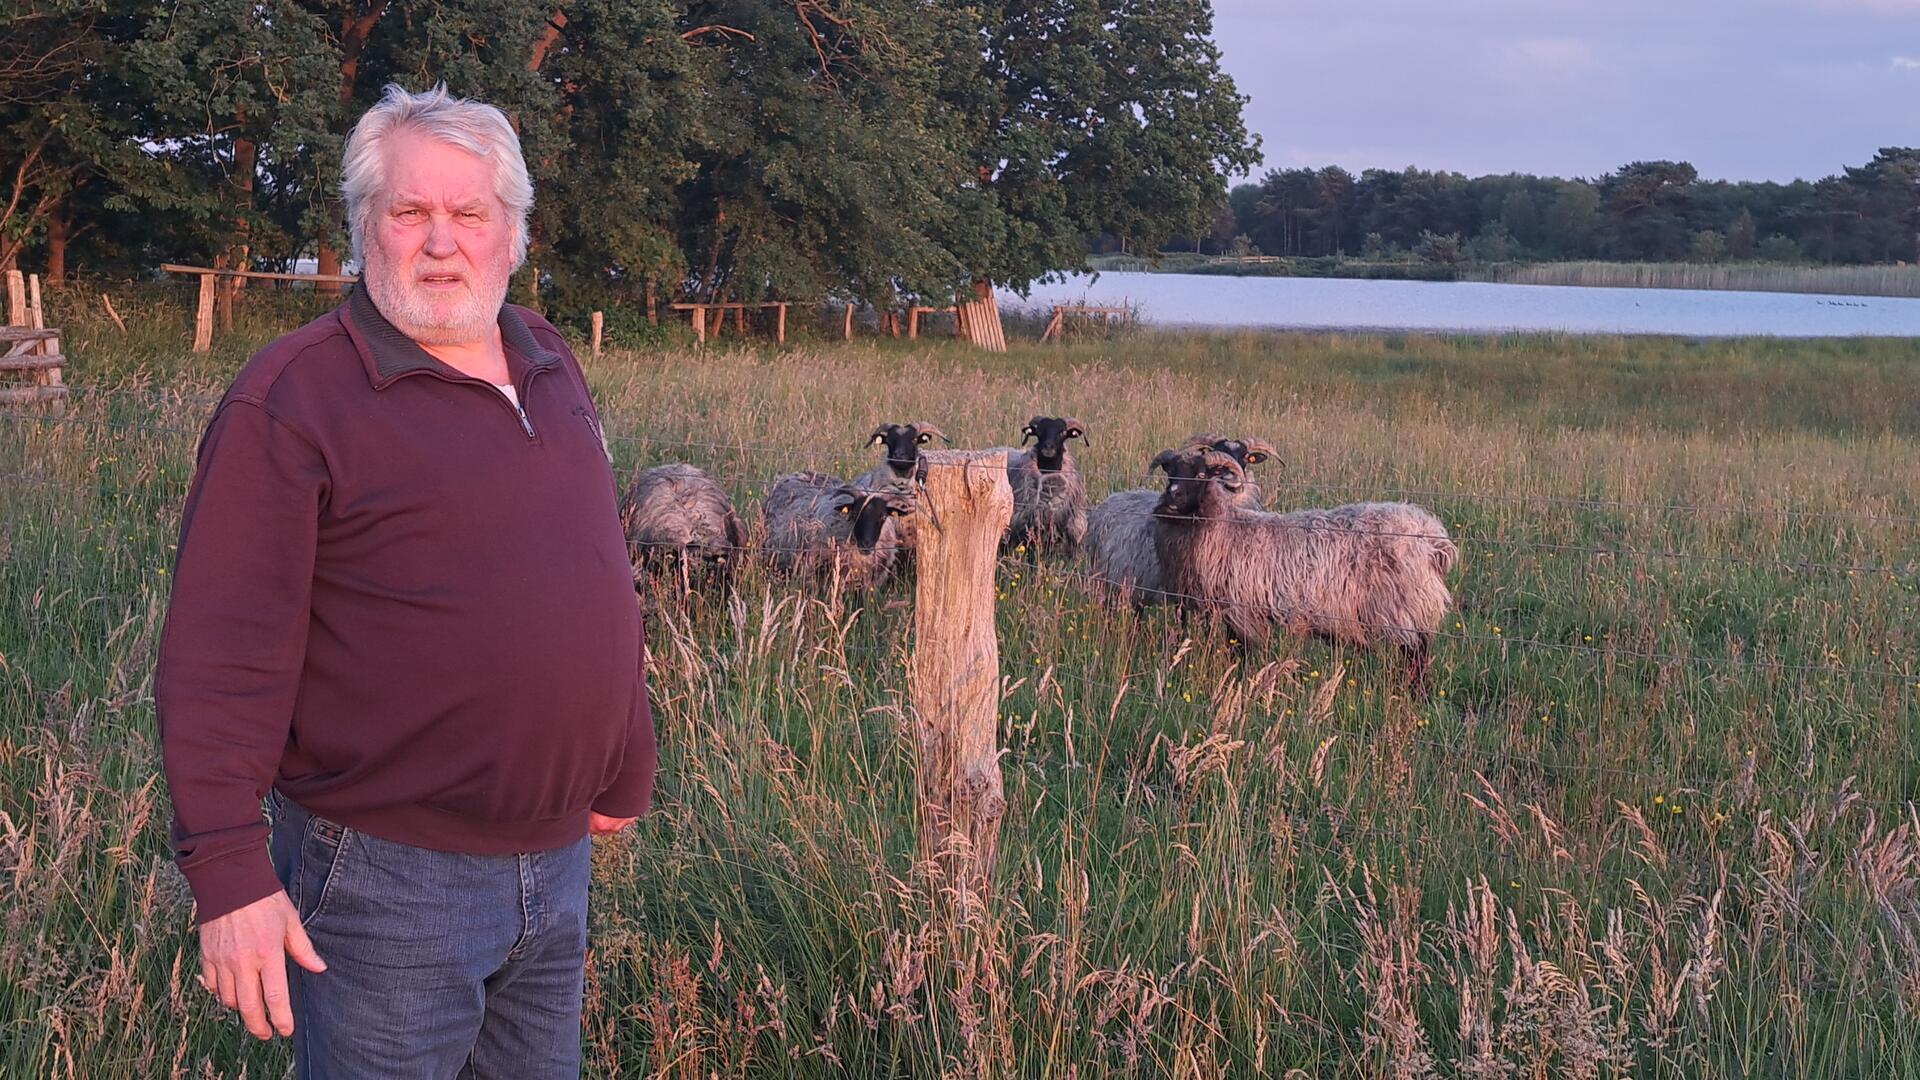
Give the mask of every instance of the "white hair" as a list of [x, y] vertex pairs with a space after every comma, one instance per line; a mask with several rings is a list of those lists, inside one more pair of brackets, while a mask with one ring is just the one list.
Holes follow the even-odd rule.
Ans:
[[487, 159], [494, 165], [494, 191], [506, 209], [513, 236], [513, 266], [516, 271], [524, 261], [528, 246], [528, 220], [535, 197], [517, 135], [506, 115], [493, 105], [452, 95], [442, 83], [418, 95], [388, 83], [380, 100], [359, 119], [349, 136], [344, 156], [342, 186], [354, 258], [364, 266], [366, 237], [378, 202], [386, 187], [386, 161], [382, 149], [388, 137], [398, 131], [412, 131]]

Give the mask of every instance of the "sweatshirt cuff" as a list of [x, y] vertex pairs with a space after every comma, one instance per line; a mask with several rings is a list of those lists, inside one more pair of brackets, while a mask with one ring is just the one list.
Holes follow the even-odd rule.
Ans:
[[183, 870], [195, 900], [195, 924], [200, 925], [283, 890], [264, 849], [257, 850], [249, 849]]

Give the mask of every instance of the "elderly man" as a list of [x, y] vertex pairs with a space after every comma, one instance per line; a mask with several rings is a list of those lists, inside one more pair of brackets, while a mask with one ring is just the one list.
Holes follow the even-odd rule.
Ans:
[[291, 1034], [302, 1077], [578, 1076], [590, 836], [618, 831], [648, 808], [656, 760], [640, 625], [604, 438], [579, 365], [551, 324], [504, 301], [509, 278], [524, 258], [532, 190], [515, 132], [499, 109], [434, 90], [417, 96], [393, 87], [356, 125], [345, 150], [344, 193], [363, 282], [339, 309], [269, 344], [240, 371], [206, 428], [183, 520], [173, 593], [154, 683], [178, 860], [196, 899], [202, 982], [260, 1038]]

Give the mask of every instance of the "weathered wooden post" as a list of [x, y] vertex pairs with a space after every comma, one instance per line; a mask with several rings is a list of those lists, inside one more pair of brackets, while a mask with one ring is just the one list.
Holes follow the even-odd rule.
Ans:
[[921, 858], [936, 860], [959, 898], [984, 899], [995, 866], [1000, 828], [1006, 810], [997, 743], [1000, 674], [995, 621], [994, 577], [1001, 538], [1014, 509], [1004, 451], [927, 451], [922, 523], [918, 529], [914, 652], [910, 664], [910, 694], [916, 718]]
[[776, 320], [776, 343], [782, 345], [785, 341], [786, 323], [788, 303], [782, 301], [778, 306]]
[[602, 311], [594, 311], [591, 315], [592, 354], [596, 359], [601, 355], [604, 315]]
[[850, 299], [845, 307], [843, 315], [843, 340], [852, 340], [853, 334], [854, 304]]
[[17, 269], [6, 271], [8, 302], [8, 325], [25, 327], [28, 321], [24, 274]]
[[200, 281], [196, 319], [195, 336], [192, 351], [198, 353], [210, 351], [213, 330], [215, 275], [209, 272], [200, 274]]

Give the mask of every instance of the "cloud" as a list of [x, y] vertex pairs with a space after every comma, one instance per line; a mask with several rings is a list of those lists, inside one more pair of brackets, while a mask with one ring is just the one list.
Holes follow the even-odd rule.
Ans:
[[1894, 56], [1891, 61], [1891, 66], [1894, 70], [1903, 71], [1920, 71], [1920, 59], [1903, 56]]

